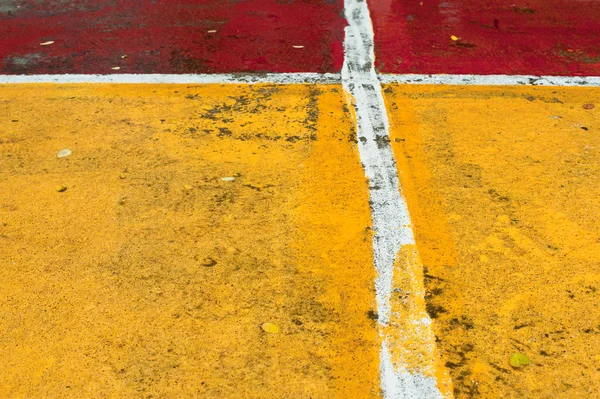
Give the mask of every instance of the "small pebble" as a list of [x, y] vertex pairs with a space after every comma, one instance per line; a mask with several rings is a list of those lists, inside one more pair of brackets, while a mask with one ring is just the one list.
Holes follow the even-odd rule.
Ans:
[[235, 180], [235, 177], [222, 177], [221, 180], [226, 182], [230, 182]]
[[73, 152], [69, 149], [63, 149], [59, 151], [57, 155], [57, 158], [64, 158], [70, 156], [72, 153]]
[[57, 189], [58, 192], [65, 192], [67, 189], [67, 187], [63, 185], [64, 186], [58, 186]]

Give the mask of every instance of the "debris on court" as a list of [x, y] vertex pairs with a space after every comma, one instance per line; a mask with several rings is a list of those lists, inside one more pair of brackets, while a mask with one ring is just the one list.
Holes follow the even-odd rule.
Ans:
[[217, 261], [210, 257], [206, 257], [208, 258], [204, 258], [202, 265], [206, 267], [214, 267], [217, 263]]
[[280, 330], [279, 331], [279, 327], [275, 324], [268, 322], [261, 324], [261, 329], [265, 332], [271, 334], [278, 334]]
[[524, 366], [529, 364], [531, 362], [529, 358], [529, 357], [524, 354], [516, 352], [510, 356], [509, 361], [510, 365], [515, 368], [520, 368]]
[[69, 156], [72, 154], [72, 150], [68, 149], [63, 149], [59, 151], [57, 155], [57, 158], [64, 158]]

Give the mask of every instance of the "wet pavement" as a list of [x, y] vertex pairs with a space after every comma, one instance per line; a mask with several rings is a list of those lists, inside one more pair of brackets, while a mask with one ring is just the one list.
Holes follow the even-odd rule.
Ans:
[[[341, 69], [343, 58], [342, 40], [345, 22], [342, 1], [283, 1], [270, 0], [232, 1], [182, 0], [165, 2], [128, 0], [124, 1], [98, 0], [62, 1], [0, 0], [0, 72], [5, 74], [124, 73], [208, 73], [253, 72], [335, 72]], [[50, 41], [55, 42], [47, 45], [39, 45]]]
[[[359, 119], [338, 74], [311, 85], [295, 75], [283, 75], [277, 84], [248, 82], [265, 72], [341, 72], [344, 59], [344, 2], [340, 0], [131, 1], [103, 0], [0, 0], [0, 76], [33, 75], [29, 84], [0, 84], [0, 338], [0, 397], [16, 397], [399, 398], [383, 391], [381, 344], [386, 340], [397, 371], [433, 381], [444, 398], [592, 398], [600, 395], [600, 353], [597, 348], [600, 277], [599, 186], [600, 88], [558, 87], [434, 85], [385, 83], [381, 108], [389, 119], [389, 137], [378, 137], [377, 147], [391, 149], [410, 219], [416, 243], [404, 244], [395, 259], [389, 323], [382, 327], [376, 298], [372, 214], [377, 211], [369, 194], [382, 188], [365, 179]], [[439, 1], [375, 0], [368, 2], [374, 27], [375, 64], [380, 74], [474, 74], [600, 76], [600, 1]], [[140, 84], [92, 83], [89, 74], [213, 74], [234, 74], [228, 84], [201, 82], [174, 84]], [[84, 74], [78, 83], [36, 83], [36, 74]]]
[[600, 2], [593, 0], [582, 1], [554, 0], [550, 1], [538, 0], [524, 2], [463, 0], [454, 1], [432, 0], [415, 1], [403, 0], [371, 1], [370, 6], [375, 31], [376, 63], [379, 71], [385, 73], [448, 74], [513, 74], [536, 75], [600, 75], [600, 42], [597, 37], [600, 27]]

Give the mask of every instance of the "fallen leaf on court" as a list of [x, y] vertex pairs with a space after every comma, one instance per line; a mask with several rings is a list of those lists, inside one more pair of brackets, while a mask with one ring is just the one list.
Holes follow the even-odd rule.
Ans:
[[125, 179], [127, 177], [125, 173], [121, 173], [120, 175], [120, 179]]
[[207, 33], [215, 33], [218, 31], [216, 30], [208, 30]]
[[124, 59], [128, 57], [127, 55], [122, 55], [121, 58]]
[[453, 35], [450, 37], [452, 41], [458, 41], [459, 39], [457, 36]]
[[183, 187], [185, 191], [189, 191], [193, 189], [193, 186], [189, 185], [190, 184], [185, 184]]
[[279, 327], [276, 325], [272, 323], [266, 322], [261, 325], [261, 329], [265, 332], [271, 334], [278, 334], [279, 332]]
[[208, 257], [204, 259], [202, 265], [206, 267], [214, 267], [217, 263], [218, 262], [213, 259], [214, 258]]
[[520, 353], [516, 353], [512, 354], [509, 359], [509, 362], [512, 367], [519, 368], [524, 366], [530, 363], [531, 362], [529, 358], [524, 354]]
[[117, 66], [118, 67], [113, 67], [110, 69], [115, 70], [120, 70], [121, 68]]
[[293, 45], [293, 48], [300, 49], [304, 48], [304, 46], [302, 45]]
[[230, 182], [235, 180], [235, 177], [222, 177], [221, 180], [226, 182]]
[[46, 42], [40, 43], [41, 46], [45, 46], [50, 45], [54, 43], [54, 41], [48, 41]]
[[73, 152], [69, 149], [63, 149], [59, 151], [57, 155], [57, 158], [64, 158], [70, 156], [72, 153]]
[[583, 105], [583, 108], [587, 110], [590, 110], [595, 108], [594, 104], [588, 103], [587, 103]]
[[67, 187], [63, 185], [64, 186], [57, 186], [57, 191], [60, 192], [65, 192], [67, 189]]

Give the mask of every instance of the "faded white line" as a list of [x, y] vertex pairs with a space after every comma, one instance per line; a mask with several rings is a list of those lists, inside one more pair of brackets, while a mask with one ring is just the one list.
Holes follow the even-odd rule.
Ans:
[[339, 84], [341, 80], [340, 74], [330, 73], [281, 73], [249, 74], [244, 74], [120, 74], [96, 75], [76, 74], [54, 75], [0, 75], [0, 84], [53, 83], [65, 84], [86, 83], [138, 84]]
[[394, 155], [390, 143], [388, 118], [379, 80], [374, 65], [374, 51], [373, 30], [368, 8], [365, 0], [345, 0], [345, 13], [348, 23], [345, 32], [344, 48], [345, 56], [342, 72], [342, 82], [357, 115], [357, 134], [359, 141], [358, 146], [361, 159], [369, 185], [370, 201], [374, 234], [373, 244], [374, 262], [377, 273], [375, 284], [377, 304], [382, 341], [380, 364], [381, 387], [385, 399], [430, 399], [443, 398], [437, 387], [435, 378], [408, 371], [406, 364], [395, 364], [390, 349], [396, 342], [389, 342], [386, 330], [392, 316], [391, 299], [395, 263], [402, 246], [415, 243], [406, 202], [401, 193]]
[[[47, 83], [65, 84], [86, 83], [141, 84], [339, 84], [343, 81], [341, 75], [337, 73], [239, 73], [235, 74], [57, 74], [27, 75], [0, 75], [0, 84], [24, 84]], [[567, 86], [600, 87], [600, 76], [579, 77], [575, 76], [545, 76], [523, 75], [457, 75], [447, 74], [431, 75], [409, 74], [378, 74], [378, 80], [382, 83], [399, 83], [406, 84], [459, 85], [554, 86]], [[364, 78], [373, 78], [369, 74], [361, 76], [354, 73], [354, 81]]]
[[380, 74], [379, 79], [381, 83], [425, 84], [436, 85], [490, 85], [495, 86], [499, 85], [512, 86], [571, 86], [600, 87], [600, 77], [596, 76], [545, 76], [523, 75], [494, 75], [442, 74], [436, 75], [402, 74]]

